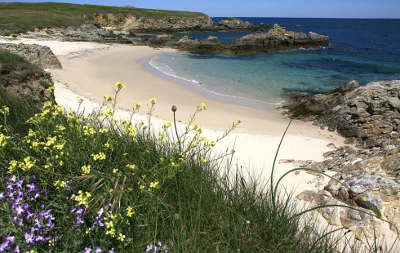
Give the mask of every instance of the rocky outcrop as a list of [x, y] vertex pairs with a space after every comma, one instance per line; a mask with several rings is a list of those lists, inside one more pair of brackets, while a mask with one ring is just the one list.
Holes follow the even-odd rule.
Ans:
[[307, 34], [289, 31], [277, 25], [276, 25], [267, 33], [258, 33], [247, 35], [239, 39], [234, 41], [230, 44], [224, 44], [219, 41], [217, 37], [210, 37], [203, 41], [199, 41], [186, 36], [179, 40], [175, 45], [178, 49], [185, 50], [197, 53], [204, 53], [213, 52], [239, 54], [246, 54], [260, 52], [273, 52], [283, 50], [314, 47], [315, 48], [327, 46], [329, 45], [329, 40], [328, 36], [318, 35], [314, 33]]
[[13, 96], [26, 99], [27, 101], [32, 102], [32, 105], [40, 105], [45, 101], [54, 99], [53, 93], [48, 90], [53, 84], [50, 74], [44, 71], [38, 66], [29, 62], [22, 57], [5, 50], [0, 50], [0, 89], [9, 96]]
[[0, 45], [0, 49], [7, 50], [24, 58], [29, 62], [37, 65], [42, 68], [57, 69], [62, 68], [61, 64], [50, 48], [46, 46], [42, 46], [34, 44], [30, 45], [26, 44], [17, 44], [5, 43]]
[[245, 30], [250, 31], [248, 30], [253, 30], [257, 29], [257, 26], [247, 21], [243, 21], [237, 18], [231, 18], [227, 19], [224, 19], [215, 24], [214, 29], [219, 30]]
[[311, 32], [307, 35], [300, 32], [288, 31], [284, 28], [278, 25], [273, 25], [275, 26], [266, 33], [258, 33], [247, 35], [237, 40], [232, 43], [231, 48], [234, 51], [271, 51], [291, 49], [300, 48], [323, 47], [329, 46], [329, 37]]
[[[399, 123], [400, 115], [400, 81], [386, 81], [374, 82], [361, 87], [357, 81], [352, 81], [327, 94], [310, 95], [297, 92], [292, 94], [284, 107], [288, 115], [293, 118], [305, 120], [311, 120], [323, 127], [327, 127], [331, 130], [336, 131], [345, 137], [347, 142], [356, 144], [356, 146], [333, 147], [333, 150], [324, 154], [325, 161], [319, 162], [311, 162], [295, 161], [304, 167], [314, 169], [313, 174], [320, 172], [328, 173], [334, 177], [320, 191], [306, 191], [296, 197], [309, 203], [313, 206], [324, 205], [339, 205], [348, 207], [332, 207], [318, 209], [323, 218], [331, 225], [349, 228], [358, 239], [362, 235], [369, 237], [370, 242], [376, 235], [380, 238], [392, 236], [396, 236], [400, 227], [400, 157]], [[383, 229], [386, 224], [387, 230]]]
[[287, 114], [292, 118], [313, 120], [322, 126], [326, 126], [333, 131], [335, 130], [350, 141], [355, 141], [359, 147], [368, 148], [377, 148], [383, 150], [397, 149], [400, 145], [400, 81], [388, 81], [374, 82], [360, 88], [357, 82], [353, 81], [344, 86], [328, 94], [323, 94], [311, 96], [303, 93], [297, 93], [291, 94], [290, 99], [284, 107], [287, 109]]
[[213, 24], [211, 18], [205, 15], [191, 16], [144, 16], [140, 17], [129, 14], [121, 13], [106, 13], [104, 14], [96, 14], [95, 18], [96, 20], [96, 24], [101, 27], [106, 27], [115, 31], [124, 31], [132, 33], [145, 32], [170, 32], [189, 31], [208, 30], [212, 30]]

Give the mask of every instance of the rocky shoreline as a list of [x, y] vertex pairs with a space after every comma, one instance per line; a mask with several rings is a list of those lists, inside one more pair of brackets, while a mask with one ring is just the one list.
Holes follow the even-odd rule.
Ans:
[[[153, 47], [167, 47], [194, 53], [217, 53], [250, 54], [261, 52], [272, 52], [286, 50], [305, 48], [320, 48], [329, 46], [329, 37], [311, 32], [307, 34], [300, 32], [289, 31], [282, 27], [276, 24], [272, 27], [266, 24], [254, 25], [247, 21], [243, 21], [238, 19], [225, 19], [215, 23], [208, 17], [203, 17], [199, 19], [193, 18], [178, 18], [166, 17], [158, 20], [158, 22], [151, 18], [136, 19], [132, 17], [119, 18], [115, 17], [106, 19], [101, 16], [97, 16], [97, 21], [77, 27], [70, 27], [62, 28], [58, 27], [39, 29], [18, 36], [28, 38], [35, 38], [52, 39], [68, 41], [84, 41], [108, 43], [124, 43], [138, 45], [145, 45]], [[182, 36], [177, 32], [195, 32], [193, 31], [206, 32], [210, 32], [245, 31], [250, 33], [228, 44], [220, 41], [218, 37], [210, 36], [206, 39], [200, 41], [187, 35]], [[188, 22], [193, 19], [197, 21]]]
[[351, 146], [337, 147], [332, 151], [324, 154], [325, 158], [324, 162], [300, 161], [295, 161], [300, 167], [309, 168], [324, 173], [335, 172], [334, 178], [319, 192], [306, 191], [296, 197], [315, 205], [345, 205], [359, 208], [361, 211], [340, 207], [331, 207], [318, 210], [330, 225], [342, 226], [353, 231], [357, 237], [361, 240], [363, 236], [373, 237], [375, 232], [380, 236], [385, 235], [384, 227], [387, 223], [366, 214], [370, 213], [387, 221], [393, 233], [397, 235], [400, 222], [400, 98], [400, 80], [374, 82], [361, 87], [357, 81], [352, 81], [334, 91], [327, 94], [310, 95], [298, 92], [290, 94], [290, 98], [284, 107], [286, 115], [295, 119], [310, 120], [322, 127], [327, 127], [332, 131], [336, 131], [344, 137]]

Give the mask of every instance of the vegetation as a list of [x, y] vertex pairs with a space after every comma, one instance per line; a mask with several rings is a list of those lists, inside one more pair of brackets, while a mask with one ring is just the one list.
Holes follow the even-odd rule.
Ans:
[[27, 61], [24, 58], [5, 50], [0, 49], [0, 87], [5, 87], [12, 84], [16, 84], [20, 85], [29, 81], [33, 79], [42, 79], [41, 84], [47, 89], [52, 83], [50, 75], [48, 74], [39, 67], [38, 66]]
[[[176, 137], [174, 123], [166, 123], [160, 133], [155, 133], [149, 124], [139, 123], [135, 125], [128, 121], [114, 119], [117, 94], [124, 87], [117, 82], [115, 96], [105, 96], [105, 101], [99, 110], [91, 114], [66, 112], [62, 107], [48, 101], [40, 112], [26, 102], [0, 95], [2, 123], [0, 141], [0, 250], [20, 250], [24, 252], [153, 252], [334, 252], [334, 243], [329, 236], [320, 238], [315, 231], [312, 221], [303, 219], [295, 214], [294, 207], [289, 200], [282, 202], [276, 198], [276, 192], [271, 196], [270, 192], [262, 191], [256, 183], [248, 183], [238, 174], [222, 174], [221, 159], [229, 159], [231, 152], [216, 158], [212, 154], [212, 149], [219, 140], [209, 140], [202, 136], [202, 130], [191, 123], [197, 114], [206, 109], [204, 104], [199, 106], [184, 134]], [[156, 103], [152, 98], [149, 102], [149, 118]], [[141, 108], [139, 103], [132, 112], [132, 117]], [[235, 122], [230, 130], [237, 126]]]
[[93, 14], [108, 13], [131, 14], [139, 17], [146, 16], [151, 16], [155, 17], [160, 16], [180, 16], [185, 17], [204, 16], [204, 14], [195, 12], [171, 11], [135, 8], [131, 7], [116, 7], [106, 6], [84, 5], [61, 3], [0, 3], [0, 34], [14, 34], [23, 33], [28, 31], [32, 31], [36, 28], [58, 27], [77, 26], [89, 21]]

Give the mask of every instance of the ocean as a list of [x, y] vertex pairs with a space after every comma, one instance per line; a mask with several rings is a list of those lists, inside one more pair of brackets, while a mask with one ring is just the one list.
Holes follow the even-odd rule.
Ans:
[[[330, 36], [330, 43], [329, 48], [290, 51], [249, 56], [217, 55], [219, 54], [200, 55], [185, 53], [170, 53], [158, 55], [148, 59], [148, 67], [164, 76], [172, 79], [213, 96], [250, 103], [280, 103], [290, 91], [303, 91], [311, 93], [319, 93], [333, 90], [347, 81], [355, 79], [363, 85], [371, 81], [400, 79], [400, 20], [346, 19], [271, 18], [240, 18], [256, 24], [261, 23], [273, 24], [277, 23], [289, 30], [307, 32], [311, 31]], [[210, 35], [218, 36], [222, 42], [227, 43], [246, 34], [242, 32], [230, 32], [214, 33], [196, 32], [189, 35], [202, 40]], [[213, 18], [217, 21], [221, 18]]]

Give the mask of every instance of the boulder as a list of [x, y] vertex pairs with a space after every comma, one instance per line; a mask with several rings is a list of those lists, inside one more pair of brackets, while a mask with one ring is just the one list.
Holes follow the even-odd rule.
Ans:
[[255, 33], [244, 36], [236, 40], [232, 44], [232, 49], [238, 51], [243, 50], [266, 51], [285, 50], [290, 49], [329, 46], [329, 39], [327, 36], [319, 35], [315, 33], [310, 33], [307, 35], [301, 32], [287, 31], [285, 28], [275, 24], [272, 29], [265, 33]]
[[287, 115], [292, 118], [312, 120], [323, 127], [327, 126], [331, 130], [335, 130], [340, 134], [347, 138], [355, 140], [359, 147], [368, 148], [378, 147], [383, 153], [395, 149], [400, 145], [400, 138], [399, 134], [400, 128], [399, 92], [400, 88], [400, 81], [396, 80], [394, 81], [388, 81], [374, 82], [362, 87], [356, 82], [352, 81], [348, 83], [336, 90], [327, 94], [313, 95], [293, 93], [283, 107], [286, 111]]
[[5, 43], [0, 45], [0, 49], [5, 49], [26, 59], [27, 61], [37, 65], [42, 68], [46, 69], [58, 69], [62, 68], [61, 64], [49, 47], [33, 44], [17, 44]]

